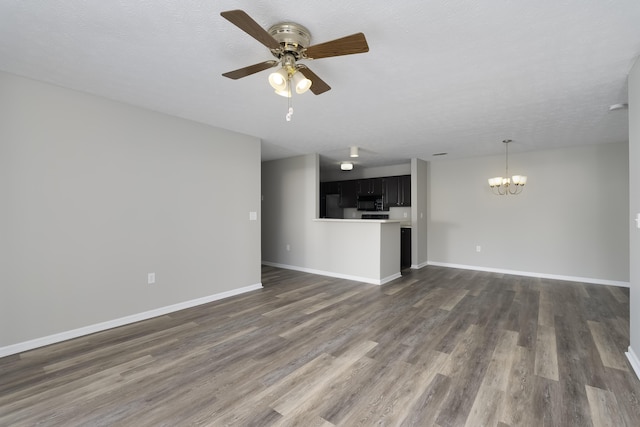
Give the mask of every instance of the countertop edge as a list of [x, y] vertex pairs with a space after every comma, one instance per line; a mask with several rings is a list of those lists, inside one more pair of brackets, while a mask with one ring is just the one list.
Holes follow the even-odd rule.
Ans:
[[314, 218], [313, 221], [318, 222], [344, 223], [383, 223], [381, 224], [390, 223], [399, 223], [402, 228], [412, 228], [412, 224], [409, 224], [405, 221], [397, 219], [361, 219], [357, 218], [353, 219], [347, 219], [325, 218]]

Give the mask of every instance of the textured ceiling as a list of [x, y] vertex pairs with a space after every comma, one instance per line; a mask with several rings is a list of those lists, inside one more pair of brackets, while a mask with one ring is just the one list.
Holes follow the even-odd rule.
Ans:
[[[3, 0], [0, 4], [0, 70], [22, 75], [258, 137], [263, 140], [263, 161], [318, 151], [327, 162], [348, 160], [348, 146], [362, 146], [361, 166], [401, 163], [412, 157], [438, 161], [432, 155], [443, 151], [456, 158], [503, 153], [502, 139], [512, 139], [511, 152], [518, 152], [573, 145], [628, 141], [627, 111], [608, 112], [609, 105], [627, 102], [626, 76], [640, 51], [640, 0], [544, 0], [525, 2], [511, 0], [439, 1], [306, 1], [114, 1], [92, 0], [40, 1]], [[310, 92], [293, 97], [293, 121], [286, 122], [287, 99], [275, 95], [267, 81], [268, 70], [236, 81], [221, 77], [221, 73], [273, 58], [266, 48], [219, 15], [221, 11], [240, 8], [265, 28], [282, 21], [295, 21], [310, 29], [313, 45], [361, 31], [368, 37], [369, 53], [308, 61], [309, 67], [333, 88], [318, 97]]]

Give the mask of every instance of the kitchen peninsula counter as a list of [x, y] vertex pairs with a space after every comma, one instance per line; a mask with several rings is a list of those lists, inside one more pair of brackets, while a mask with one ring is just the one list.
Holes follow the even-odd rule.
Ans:
[[317, 224], [318, 232], [316, 242], [318, 251], [322, 254], [319, 270], [333, 273], [329, 275], [380, 285], [400, 277], [400, 230], [401, 224], [407, 221], [384, 219], [339, 219], [321, 218], [312, 220]]

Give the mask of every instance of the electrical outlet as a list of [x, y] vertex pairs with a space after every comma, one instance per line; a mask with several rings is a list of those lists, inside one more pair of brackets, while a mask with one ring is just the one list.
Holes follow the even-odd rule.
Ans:
[[407, 212], [404, 212], [404, 218], [407, 218], [408, 215]]
[[476, 247], [476, 252], [481, 252], [481, 247], [482, 246], [478, 245]]
[[154, 284], [155, 282], [155, 273], [148, 273], [148, 284]]

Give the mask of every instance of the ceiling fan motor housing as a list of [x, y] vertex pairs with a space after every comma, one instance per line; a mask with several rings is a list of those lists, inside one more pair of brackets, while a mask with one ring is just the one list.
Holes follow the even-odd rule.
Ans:
[[278, 53], [274, 52], [274, 55], [279, 58], [288, 53], [293, 55], [296, 60], [301, 58], [303, 50], [307, 48], [310, 44], [311, 38], [310, 30], [299, 24], [290, 22], [275, 24], [267, 31], [271, 36], [283, 46], [282, 51]]

